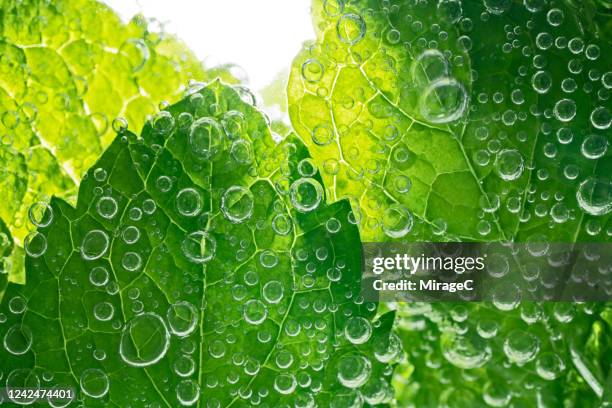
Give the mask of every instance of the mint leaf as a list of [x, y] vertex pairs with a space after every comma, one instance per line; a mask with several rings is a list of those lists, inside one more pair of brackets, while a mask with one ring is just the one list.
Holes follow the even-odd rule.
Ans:
[[[608, 10], [594, 2], [546, 1], [337, 1], [314, 1], [312, 12], [318, 40], [306, 46], [294, 61], [288, 87], [290, 117], [293, 125], [322, 172], [329, 202], [348, 197], [360, 219], [360, 232], [364, 241], [462, 241], [568, 242], [609, 241], [612, 204], [609, 92], [611, 75], [607, 57], [611, 50]], [[398, 377], [397, 386], [401, 406], [516, 406], [579, 404], [596, 405], [609, 366], [607, 345], [588, 355], [589, 369], [571, 351], [584, 349], [588, 338], [602, 324], [599, 314], [608, 309], [606, 305], [535, 305], [518, 303], [511, 305], [469, 304], [408, 305], [399, 309], [402, 337], [412, 365], [402, 368], [411, 378]], [[515, 352], [524, 353], [526, 360], [516, 359]]]
[[277, 405], [306, 406], [345, 406], [350, 401], [375, 405], [389, 401], [393, 396], [389, 378], [402, 346], [391, 330], [394, 314], [389, 312], [374, 322], [377, 307], [360, 299], [359, 235], [347, 200], [328, 205], [323, 202], [321, 181], [303, 145], [292, 137], [276, 146], [263, 115], [231, 87], [215, 82], [155, 115], [144, 127], [141, 139], [123, 129], [82, 180], [76, 207], [53, 197], [45, 215], [49, 225], [39, 227], [26, 263], [28, 278], [26, 285], [9, 285], [1, 310], [0, 336], [5, 350], [0, 367], [9, 388], [35, 381], [47, 388], [71, 386], [77, 391], [77, 401], [86, 405], [229, 406]]
[[[218, 75], [231, 79], [227, 73], [206, 71], [192, 53], [178, 40], [157, 27], [158, 23], [138, 16], [125, 25], [114, 12], [103, 4], [92, 0], [63, 0], [50, 2], [45, 0], [7, 0], [2, 3], [0, 14], [0, 125], [0, 161], [2, 165], [0, 187], [6, 194], [0, 205], [0, 216], [9, 227], [16, 242], [22, 245], [31, 226], [27, 211], [35, 202], [46, 201], [53, 195], [74, 201], [80, 177], [94, 162], [114, 137], [113, 122], [116, 117], [124, 117], [131, 128], [140, 129], [147, 116], [155, 112], [159, 101], [174, 101], [181, 97], [186, 83], [192, 79], [209, 80]], [[25, 278], [21, 270], [19, 280]]]

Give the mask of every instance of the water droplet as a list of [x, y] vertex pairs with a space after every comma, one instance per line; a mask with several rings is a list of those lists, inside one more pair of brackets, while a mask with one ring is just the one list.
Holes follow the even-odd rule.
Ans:
[[197, 263], [205, 263], [211, 260], [214, 256], [216, 249], [216, 241], [214, 237], [206, 232], [200, 231], [189, 233], [183, 240], [181, 247], [183, 253], [190, 261]]
[[10, 353], [14, 355], [22, 355], [28, 352], [32, 346], [33, 337], [32, 333], [28, 326], [21, 324], [16, 324], [8, 329], [4, 336], [3, 343], [5, 349]]
[[596, 128], [601, 130], [605, 130], [609, 128], [612, 122], [612, 115], [608, 109], [604, 107], [600, 106], [600, 107], [595, 108], [592, 112], [590, 116], [591, 124]]
[[348, 319], [345, 324], [344, 333], [347, 339], [353, 344], [362, 344], [366, 343], [369, 339], [372, 333], [372, 327], [369, 321], [361, 316], [355, 316]]
[[221, 200], [221, 210], [225, 218], [234, 223], [242, 223], [251, 217], [254, 205], [254, 198], [252, 192], [248, 189], [244, 187], [235, 185], [227, 189], [224, 193]]
[[581, 151], [584, 156], [589, 159], [598, 159], [604, 156], [607, 151], [608, 143], [607, 139], [601, 135], [594, 134], [586, 137], [581, 146]]
[[494, 166], [499, 177], [507, 181], [512, 181], [518, 179], [522, 174], [524, 167], [524, 163], [522, 155], [517, 150], [511, 149], [504, 149], [497, 153]]
[[154, 131], [159, 134], [164, 135], [169, 135], [172, 131], [175, 125], [175, 120], [171, 113], [167, 111], [160, 111], [153, 117], [152, 124]]
[[290, 197], [292, 205], [300, 212], [308, 212], [312, 211], [318, 207], [323, 197], [323, 189], [321, 185], [317, 180], [310, 178], [300, 178], [292, 183], [290, 187]]
[[181, 337], [185, 337], [191, 334], [195, 330], [198, 320], [198, 311], [194, 305], [186, 301], [180, 301], [170, 306], [167, 312], [167, 319], [171, 332], [175, 335]]
[[53, 219], [53, 211], [50, 205], [44, 202], [35, 202], [29, 209], [28, 214], [30, 222], [37, 227], [42, 228], [49, 226]]
[[124, 269], [130, 272], [134, 272], [139, 270], [142, 265], [142, 260], [139, 254], [134, 252], [126, 252], [122, 258], [122, 265]]
[[279, 303], [282, 299], [284, 295], [284, 289], [282, 283], [274, 280], [266, 283], [263, 287], [262, 292], [264, 300], [271, 304], [275, 304]]
[[199, 192], [191, 187], [180, 190], [176, 198], [176, 205], [179, 213], [184, 216], [188, 217], [192, 217], [197, 216], [200, 212], [202, 208], [202, 199]]
[[509, 360], [519, 365], [522, 365], [534, 359], [539, 351], [539, 340], [534, 334], [521, 330], [513, 330], [504, 341], [503, 348], [504, 352]]
[[247, 301], [243, 308], [243, 315], [246, 322], [253, 325], [257, 325], [261, 324], [266, 320], [268, 313], [266, 306], [261, 301], [256, 299]]
[[324, 72], [324, 68], [322, 64], [316, 59], [309, 59], [303, 63], [301, 71], [303, 77], [307, 82], [314, 83], [318, 82], [323, 76]]
[[371, 373], [371, 363], [365, 356], [355, 353], [349, 353], [339, 358], [337, 376], [341, 384], [348, 388], [358, 388], [365, 384], [369, 378]]
[[203, 159], [210, 159], [216, 156], [221, 150], [223, 146], [223, 137], [221, 129], [217, 121], [212, 118], [207, 117], [203, 117], [194, 122], [191, 127], [189, 137], [189, 142], [193, 151]]
[[82, 391], [88, 396], [94, 398], [102, 398], [109, 392], [109, 380], [106, 374], [100, 369], [91, 368], [83, 371], [80, 378], [80, 386]]
[[366, 24], [364, 20], [360, 15], [351, 13], [342, 15], [339, 19], [336, 26], [338, 38], [345, 44], [354, 45], [361, 41], [364, 37], [366, 32]]
[[484, 0], [484, 5], [487, 11], [492, 14], [496, 15], [500, 15], [504, 13], [509, 10], [512, 4], [512, 0]]
[[149, 366], [158, 362], [166, 355], [170, 342], [170, 335], [162, 318], [153, 313], [144, 313], [133, 318], [126, 324], [121, 335], [119, 352], [122, 359], [129, 365], [135, 367], [142, 367]]
[[450, 24], [455, 24], [461, 19], [463, 11], [462, 10], [462, 6], [460, 0], [439, 0], [437, 7], [437, 13], [440, 18]]
[[428, 122], [436, 124], [447, 123], [455, 121], [461, 118], [465, 112], [468, 105], [469, 98], [464, 86], [459, 82], [452, 78], [442, 78], [430, 83], [420, 96], [419, 105], [420, 113]]
[[114, 307], [111, 303], [107, 302], [101, 302], [94, 305], [93, 311], [95, 318], [100, 321], [107, 321], [111, 320], [114, 314]]
[[24, 241], [24, 248], [28, 256], [33, 258], [37, 258], [41, 256], [46, 252], [47, 246], [47, 240], [45, 236], [39, 232], [35, 231], [27, 235]]
[[600, 216], [608, 214], [612, 209], [612, 182], [605, 179], [593, 177], [589, 177], [580, 183], [576, 195], [577, 200], [580, 207], [586, 213], [596, 216]]
[[200, 387], [195, 381], [190, 379], [187, 379], [182, 381], [177, 385], [176, 390], [176, 396], [180, 404], [184, 406], [191, 406], [195, 404], [199, 399], [200, 395]]
[[90, 282], [95, 286], [104, 286], [108, 281], [109, 277], [109, 273], [106, 268], [101, 266], [93, 267], [90, 272], [89, 277]]
[[382, 222], [382, 228], [385, 234], [391, 238], [401, 238], [408, 234], [411, 230], [413, 225], [413, 217], [409, 210], [404, 206], [400, 204], [393, 204], [384, 211]]
[[554, 114], [556, 119], [562, 122], [569, 122], [575, 117], [576, 113], [576, 105], [574, 101], [570, 99], [561, 99], [555, 104], [554, 109]]
[[104, 232], [100, 230], [92, 230], [87, 233], [83, 239], [81, 246], [80, 252], [83, 259], [88, 260], [94, 260], [99, 258], [103, 256], [106, 252], [109, 246], [109, 240], [108, 235]]
[[296, 389], [297, 383], [294, 375], [289, 373], [281, 373], [276, 375], [274, 385], [275, 390], [281, 394], [286, 395], [293, 393]]
[[112, 219], [117, 213], [118, 209], [118, 205], [115, 199], [111, 197], [103, 196], [98, 201], [96, 205], [96, 210], [100, 216], [106, 219]]

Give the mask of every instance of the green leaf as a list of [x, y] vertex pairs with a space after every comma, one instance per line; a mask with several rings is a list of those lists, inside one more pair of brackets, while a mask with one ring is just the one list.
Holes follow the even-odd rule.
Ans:
[[[312, 11], [317, 40], [306, 46], [294, 61], [288, 87], [289, 111], [293, 125], [321, 170], [330, 203], [348, 196], [359, 218], [363, 241], [421, 241], [610, 242], [612, 199], [609, 98], [611, 85], [609, 11], [590, 2], [425, 0], [355, 1], [315, 0]], [[537, 400], [554, 407], [598, 401], [598, 394], [571, 361], [570, 338], [578, 348], [585, 347], [589, 333], [600, 321], [599, 313], [607, 305], [513, 305], [511, 311], [502, 311], [492, 304], [449, 305], [441, 304], [400, 306], [402, 336], [415, 373], [397, 382], [401, 406], [475, 406], [514, 403], [518, 406], [534, 406]], [[536, 354], [526, 365], [509, 362], [506, 339], [526, 333], [535, 337]], [[605, 374], [609, 369], [608, 348], [590, 358]], [[479, 334], [479, 325], [492, 321], [497, 328], [492, 338]], [[554, 366], [556, 356], [563, 362], [564, 371]], [[551, 364], [554, 375], [537, 368]], [[478, 362], [472, 369], [462, 358]]]
[[27, 285], [9, 285], [2, 307], [0, 333], [5, 349], [0, 366], [8, 387], [38, 380], [45, 388], [70, 386], [77, 390], [77, 400], [88, 406], [168, 406], [193, 405], [213, 407], [282, 406], [345, 406], [351, 398], [374, 405], [388, 401], [393, 396], [389, 378], [401, 350], [400, 341], [390, 332], [395, 314], [389, 312], [374, 322], [377, 306], [360, 299], [359, 234], [347, 200], [327, 205], [323, 201], [321, 183], [303, 145], [293, 137], [276, 146], [263, 115], [231, 88], [217, 81], [155, 115], [145, 126], [140, 139], [124, 129], [82, 179], [75, 209], [60, 198], [53, 198], [45, 214], [53, 220], [36, 231], [35, 249], [26, 259]]
[[131, 128], [140, 129], [147, 116], [156, 112], [159, 100], [173, 102], [182, 96], [185, 85], [190, 79], [209, 80], [220, 74], [230, 81], [229, 75], [220, 71], [204, 71], [201, 64], [183, 43], [155, 28], [158, 24], [139, 15], [125, 25], [108, 6], [93, 0], [4, 0], [0, 6], [0, 159], [2, 164], [0, 187], [5, 194], [0, 206], [0, 216], [9, 227], [16, 242], [21, 245], [32, 226], [28, 218], [28, 210], [35, 202], [46, 201], [53, 195], [73, 201], [82, 175], [94, 162], [113, 138], [112, 121], [119, 116], [125, 118]]

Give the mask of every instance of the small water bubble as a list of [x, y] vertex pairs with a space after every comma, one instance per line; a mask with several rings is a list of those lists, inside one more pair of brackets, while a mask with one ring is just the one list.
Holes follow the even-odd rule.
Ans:
[[202, 208], [202, 199], [200, 193], [196, 190], [192, 188], [184, 188], [177, 194], [176, 201], [176, 205], [179, 213], [186, 217], [192, 217], [197, 216], [200, 212]]
[[93, 267], [90, 272], [89, 277], [90, 282], [95, 286], [104, 286], [108, 282], [109, 278], [109, 272], [105, 267], [101, 266]]
[[104, 196], [99, 198], [96, 204], [96, 209], [98, 214], [102, 217], [106, 219], [112, 219], [117, 213], [118, 209], [118, 205], [116, 200], [112, 197]]
[[3, 339], [3, 344], [6, 351], [14, 355], [22, 355], [28, 352], [32, 346], [33, 336], [29, 327], [23, 324], [16, 324], [7, 330]]
[[139, 270], [142, 265], [142, 261], [141, 257], [138, 253], [134, 252], [126, 252], [123, 256], [121, 261], [122, 267], [126, 270], [130, 272], [134, 272]]
[[346, 44], [354, 45], [361, 41], [364, 37], [366, 32], [366, 21], [359, 15], [351, 13], [342, 15], [338, 20], [336, 27], [337, 34], [340, 41]]
[[210, 159], [216, 156], [221, 151], [224, 142], [221, 128], [218, 122], [212, 118], [208, 117], [203, 117], [194, 122], [190, 127], [189, 142], [193, 152], [203, 159]]
[[252, 216], [254, 204], [254, 198], [252, 192], [246, 187], [236, 185], [227, 189], [224, 193], [221, 200], [221, 210], [225, 218], [234, 223], [241, 223], [247, 220]]
[[382, 228], [384, 233], [391, 238], [401, 238], [408, 234], [411, 230], [413, 225], [413, 217], [409, 210], [404, 206], [400, 204], [393, 204], [384, 211], [382, 221]]
[[348, 388], [356, 388], [360, 387], [366, 383], [370, 376], [372, 368], [371, 367], [371, 362], [363, 355], [355, 353], [348, 353], [340, 358], [338, 365], [337, 377], [341, 384]]
[[48, 204], [44, 202], [35, 202], [29, 209], [28, 214], [30, 222], [37, 227], [43, 228], [49, 225], [53, 220], [53, 212], [52, 207]]
[[100, 321], [107, 321], [111, 320], [114, 315], [114, 307], [111, 303], [107, 302], [101, 302], [94, 305], [93, 311], [95, 318]]
[[186, 301], [180, 301], [170, 306], [166, 314], [169, 327], [173, 334], [180, 337], [185, 337], [194, 332], [197, 325], [199, 316], [197, 308], [192, 304]]
[[112, 126], [113, 130], [117, 133], [121, 133], [125, 132], [128, 128], [128, 123], [126, 119], [121, 117], [120, 117], [113, 119]]
[[153, 313], [145, 313], [132, 318], [125, 326], [121, 335], [119, 352], [122, 360], [132, 367], [145, 367], [156, 363], [163, 358], [168, 350], [170, 342], [170, 335], [162, 318]]
[[310, 178], [300, 178], [291, 184], [289, 193], [290, 193], [291, 204], [300, 212], [309, 212], [315, 210], [319, 205], [323, 197], [323, 189], [321, 185], [317, 180]]
[[441, 78], [430, 83], [420, 96], [419, 103], [420, 114], [429, 122], [435, 124], [448, 123], [460, 119], [467, 110], [469, 98], [466, 90], [464, 86], [454, 78]]
[[576, 105], [574, 101], [570, 99], [560, 99], [555, 105], [553, 111], [556, 119], [562, 122], [569, 122], [575, 117], [576, 113]]
[[349, 318], [346, 322], [344, 330], [345, 337], [353, 344], [362, 344], [366, 342], [370, 339], [372, 332], [372, 327], [369, 321], [363, 317], [357, 316]]
[[534, 359], [539, 351], [539, 340], [537, 336], [529, 332], [521, 330], [513, 330], [508, 336], [504, 342], [503, 347], [504, 352], [509, 360], [519, 365], [522, 365]]
[[315, 83], [321, 80], [323, 76], [324, 72], [324, 68], [322, 64], [316, 59], [312, 58], [304, 62], [301, 69], [302, 76], [307, 82], [311, 83]]
[[588, 177], [582, 182], [580, 184], [577, 190], [576, 197], [579, 205], [582, 210], [588, 214], [596, 216], [600, 216], [608, 214], [612, 209], [612, 181], [601, 178], [593, 177]]
[[282, 283], [278, 281], [275, 280], [268, 282], [263, 286], [262, 290], [262, 294], [265, 301], [271, 304], [276, 304], [280, 302], [283, 298], [284, 294], [284, 288]]
[[171, 113], [167, 111], [163, 110], [155, 115], [152, 120], [152, 126], [155, 132], [161, 135], [169, 135], [174, 128], [175, 124], [175, 120]]
[[37, 258], [41, 256], [46, 252], [47, 248], [47, 240], [45, 236], [39, 232], [35, 231], [27, 235], [24, 240], [24, 248], [27, 255], [33, 258]]
[[190, 261], [197, 263], [205, 263], [210, 261], [214, 257], [216, 249], [216, 241], [214, 237], [208, 233], [203, 231], [196, 231], [187, 235], [182, 242], [181, 247], [183, 253]]
[[106, 252], [109, 246], [109, 240], [108, 236], [104, 231], [100, 230], [92, 230], [87, 233], [83, 239], [80, 251], [82, 258], [89, 261], [97, 259], [103, 256]]
[[108, 393], [110, 385], [108, 377], [102, 370], [91, 368], [83, 371], [79, 381], [81, 389], [87, 396], [94, 398], [102, 398]]
[[604, 130], [608, 129], [612, 123], [612, 115], [609, 109], [605, 107], [601, 106], [597, 107], [591, 112], [590, 119], [592, 126], [597, 129]]
[[196, 381], [189, 379], [187, 379], [182, 381], [177, 385], [176, 390], [176, 395], [177, 399], [181, 405], [186, 406], [192, 406], [198, 402], [200, 395], [200, 387]]
[[260, 325], [266, 320], [268, 313], [267, 307], [261, 301], [256, 299], [252, 299], [245, 303], [243, 310], [243, 316], [246, 322], [253, 325]]
[[608, 146], [608, 141], [604, 136], [597, 134], [593, 134], [595, 135], [590, 135], [585, 138], [581, 146], [581, 151], [584, 156], [589, 159], [598, 159], [602, 157], [606, 154]]

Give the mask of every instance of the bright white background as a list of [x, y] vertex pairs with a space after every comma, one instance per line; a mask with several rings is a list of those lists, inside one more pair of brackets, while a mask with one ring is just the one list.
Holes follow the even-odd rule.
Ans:
[[209, 66], [214, 65], [213, 61], [220, 63], [235, 63], [243, 68], [249, 79], [249, 84], [253, 90], [258, 91], [271, 82], [279, 72], [287, 70], [304, 41], [315, 37], [310, 18], [310, 0], [104, 0], [107, 4], [117, 11], [123, 19], [127, 20], [137, 13], [142, 12], [146, 17], [153, 18], [165, 23], [165, 31], [177, 35]]

